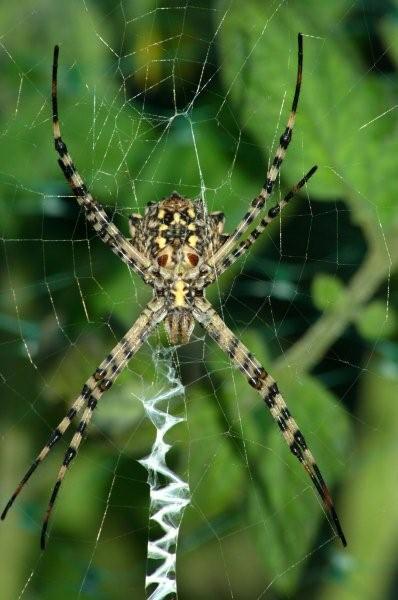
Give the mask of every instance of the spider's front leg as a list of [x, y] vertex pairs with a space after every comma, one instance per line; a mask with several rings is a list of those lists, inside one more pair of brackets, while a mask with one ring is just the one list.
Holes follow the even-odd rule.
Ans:
[[227, 240], [210, 258], [208, 262], [211, 267], [215, 267], [219, 265], [225, 256], [229, 254], [237, 242], [260, 213], [264, 206], [267, 200], [272, 194], [273, 188], [292, 137], [293, 129], [295, 123], [296, 115], [301, 88], [303, 61], [303, 36], [300, 32], [298, 35], [298, 54], [297, 71], [295, 91], [290, 112], [286, 126], [284, 131], [280, 138], [278, 147], [274, 156], [271, 166], [268, 171], [266, 179], [259, 194], [252, 200], [251, 205], [241, 221], [238, 224]]
[[143, 311], [132, 327], [102, 362], [85, 384], [79, 396], [65, 417], [53, 431], [48, 441], [24, 476], [11, 497], [1, 515], [1, 519], [4, 520], [9, 510], [22, 489], [41, 462], [46, 458], [50, 451], [63, 435], [76, 415], [85, 407], [83, 414], [75, 433], [67, 450], [54, 487], [50, 499], [43, 523], [41, 538], [41, 546], [44, 550], [47, 525], [62, 482], [70, 464], [76, 455], [86, 429], [91, 419], [93, 412], [101, 397], [111, 386], [130, 360], [140, 348], [148, 336], [166, 315], [166, 311], [163, 300], [156, 299], [151, 301]]
[[303, 435], [299, 429], [279, 391], [276, 383], [257, 360], [229, 329], [208, 302], [204, 299], [198, 297], [193, 310], [193, 315], [220, 347], [223, 351], [227, 353], [236, 367], [245, 375], [250, 385], [256, 389], [264, 400], [272, 416], [279, 427], [285, 440], [293, 454], [303, 466], [309, 475], [323, 503], [325, 509], [334, 523], [334, 527], [344, 546], [346, 546], [346, 540], [336, 513], [331, 495], [312, 454], [308, 447]]
[[317, 170], [317, 166], [313, 166], [307, 173], [284, 197], [278, 204], [269, 209], [268, 214], [264, 217], [261, 220], [246, 239], [242, 241], [228, 254], [212, 270], [207, 280], [207, 284], [211, 283], [237, 261], [243, 255], [249, 250], [272, 221], [277, 218], [280, 213], [289, 202], [300, 190], [314, 174]]
[[110, 220], [100, 204], [96, 202], [78, 172], [63, 140], [61, 134], [58, 112], [57, 87], [57, 78], [59, 47], [55, 45], [54, 52], [52, 74], [52, 96], [53, 130], [55, 148], [60, 158], [58, 162], [79, 204], [84, 208], [87, 220], [99, 236], [121, 259], [138, 273], [142, 275], [144, 270], [151, 265], [150, 261], [134, 248]]

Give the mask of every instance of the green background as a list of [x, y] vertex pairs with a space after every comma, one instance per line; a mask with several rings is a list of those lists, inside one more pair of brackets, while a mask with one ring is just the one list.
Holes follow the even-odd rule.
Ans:
[[[2, 259], [0, 322], [1, 344], [0, 496], [3, 503], [82, 387], [85, 380], [138, 315], [151, 293], [89, 230], [58, 169], [51, 136], [50, 77], [53, 44], [60, 43], [59, 102], [64, 136], [82, 176], [126, 235], [128, 215], [177, 190], [189, 198], [203, 194], [210, 210], [225, 211], [227, 232], [233, 228], [264, 181], [267, 163], [286, 120], [294, 87], [298, 30], [304, 33], [304, 78], [296, 129], [275, 193], [274, 202], [316, 162], [320, 168], [308, 185], [258, 241], [254, 249], [209, 289], [209, 297], [226, 321], [275, 376], [330, 485], [349, 544], [344, 551], [335, 536], [305, 475], [289, 452], [258, 396], [198, 327], [190, 344], [174, 354], [186, 392], [170, 404], [171, 412], [188, 418], [170, 433], [170, 465], [191, 482], [192, 502], [183, 519], [178, 555], [179, 598], [186, 599], [388, 599], [397, 595], [398, 503], [397, 471], [398, 391], [397, 299], [398, 229], [398, 3], [362, 1], [229, 2], [81, 1], [26, 0], [0, 6], [0, 216]], [[139, 401], [168, 388], [166, 338], [161, 332], [152, 337], [103, 400], [79, 455], [65, 481], [54, 514], [46, 553], [39, 550], [40, 522], [68, 440], [63, 440], [35, 475], [0, 528], [1, 599], [144, 599], [148, 513], [147, 473], [137, 460], [148, 454], [155, 434]]]

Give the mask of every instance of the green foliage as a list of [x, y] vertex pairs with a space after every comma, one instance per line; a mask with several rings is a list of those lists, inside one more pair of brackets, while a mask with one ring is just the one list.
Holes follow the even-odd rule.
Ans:
[[379, 300], [375, 300], [367, 305], [362, 311], [356, 320], [356, 325], [359, 332], [365, 339], [374, 340], [391, 337], [395, 332], [397, 328], [397, 317], [394, 309], [389, 310], [385, 303]]
[[193, 394], [192, 406], [189, 412], [189, 425], [191, 436], [191, 455], [189, 463], [189, 475], [190, 485], [193, 492], [193, 506], [210, 521], [221, 523], [227, 519], [229, 513], [240, 500], [245, 486], [245, 471], [243, 465], [234, 452], [234, 444], [219, 415], [218, 393], [214, 395]]
[[368, 365], [360, 386], [361, 396], [361, 405], [358, 412], [358, 417], [365, 425], [360, 433], [356, 453], [362, 459], [348, 469], [347, 482], [342, 494], [342, 504], [345, 508], [345, 517], [350, 544], [351, 560], [341, 561], [342, 569], [341, 578], [328, 582], [320, 596], [320, 600], [334, 600], [337, 596], [343, 600], [351, 600], [355, 598], [389, 598], [391, 589], [391, 582], [395, 576], [396, 563], [394, 550], [398, 533], [398, 491], [395, 478], [396, 466], [398, 415], [398, 404], [396, 400], [398, 392], [398, 371], [395, 363], [395, 369], [386, 369], [385, 361], [374, 356]]
[[320, 311], [327, 311], [332, 306], [339, 302], [343, 296], [344, 292], [344, 287], [341, 281], [336, 277], [325, 274], [321, 274], [314, 277], [311, 293], [314, 304]]

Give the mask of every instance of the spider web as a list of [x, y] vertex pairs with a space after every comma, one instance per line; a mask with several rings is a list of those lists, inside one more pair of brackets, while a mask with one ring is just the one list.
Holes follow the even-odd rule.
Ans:
[[198, 326], [189, 345], [169, 351], [162, 329], [155, 333], [101, 400], [88, 435], [63, 484], [54, 513], [46, 553], [38, 549], [42, 515], [69, 439], [68, 434], [33, 477], [0, 529], [3, 598], [145, 598], [144, 581], [155, 567], [146, 554], [148, 542], [162, 534], [149, 518], [150, 502], [145, 462], [157, 434], [144, 408], [157, 399], [175, 427], [166, 432], [167, 466], [179, 481], [188, 481], [191, 495], [179, 532], [177, 566], [178, 598], [234, 598], [335, 597], [337, 586], [345, 598], [382, 598], [393, 592], [394, 559], [390, 557], [398, 529], [397, 492], [393, 485], [397, 379], [396, 312], [397, 212], [391, 205], [396, 193], [397, 119], [395, 3], [339, 2], [321, 9], [311, 2], [301, 8], [287, 1], [251, 2], [122, 2], [75, 0], [63, 6], [43, 0], [0, 8], [0, 54], [3, 74], [0, 172], [3, 260], [1, 326], [2, 336], [2, 499], [3, 503], [78, 393], [85, 380], [136, 319], [151, 293], [92, 233], [67, 190], [52, 147], [49, 93], [53, 44], [60, 43], [59, 98], [63, 134], [79, 170], [94, 195], [126, 235], [128, 216], [176, 190], [189, 198], [203, 197], [208, 209], [226, 213], [226, 231], [231, 231], [259, 190], [288, 114], [295, 81], [297, 32], [305, 34], [303, 91], [295, 131], [271, 206], [316, 162], [319, 172], [258, 241], [253, 250], [209, 289], [208, 298], [233, 330], [276, 378], [332, 489], [350, 546], [343, 552], [305, 474], [291, 456], [258, 396]]

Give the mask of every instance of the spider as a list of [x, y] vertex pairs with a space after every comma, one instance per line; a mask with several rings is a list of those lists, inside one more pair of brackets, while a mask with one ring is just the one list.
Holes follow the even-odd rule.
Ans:
[[[58, 426], [52, 432], [47, 443], [33, 462], [9, 500], [1, 516], [2, 521], [27, 481], [67, 430], [77, 415], [82, 412], [81, 418], [66, 452], [50, 497], [41, 532], [41, 549], [45, 548], [46, 534], [51, 513], [66, 473], [77, 453], [84, 434], [100, 399], [157, 326], [163, 322], [171, 344], [186, 344], [190, 338], [196, 320], [244, 375], [251, 386], [257, 390], [278, 426], [292, 453], [306, 470], [343, 545], [346, 541], [330, 493], [306, 441], [284, 400], [275, 381], [254, 356], [226, 325], [205, 297], [205, 289], [240, 257], [244, 255], [289, 201], [306, 183], [316, 171], [316, 165], [274, 206], [264, 215], [266, 202], [271, 194], [283, 160], [291, 139], [301, 87], [303, 56], [303, 35], [298, 34], [298, 61], [295, 91], [290, 114], [263, 186], [232, 233], [223, 234], [224, 216], [221, 212], [208, 213], [202, 199], [193, 200], [181, 196], [176, 192], [158, 202], [149, 202], [144, 215], [134, 214], [129, 219], [131, 239], [127, 239], [110, 220], [100, 204], [95, 201], [78, 172], [62, 138], [58, 116], [57, 79], [59, 47], [54, 48], [52, 75], [52, 97], [53, 129], [55, 148], [59, 156], [58, 163], [88, 221], [102, 240], [125, 263], [153, 288], [153, 296], [133, 325], [87, 380], [78, 397]], [[263, 216], [246, 239], [241, 239], [258, 216]]]

